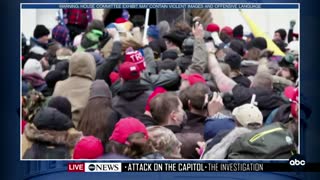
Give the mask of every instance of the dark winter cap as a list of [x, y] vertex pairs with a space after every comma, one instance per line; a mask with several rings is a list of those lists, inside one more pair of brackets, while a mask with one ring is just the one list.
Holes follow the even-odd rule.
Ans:
[[234, 70], [239, 70], [241, 65], [241, 56], [239, 54], [235, 53], [230, 53], [226, 54], [226, 56], [224, 60], [225, 60], [225, 63], [227, 63], [233, 71]]
[[250, 49], [254, 47], [259, 49], [262, 50], [266, 49], [267, 47], [267, 40], [266, 42], [265, 38], [261, 37], [256, 37], [258, 38], [254, 38], [253, 41], [252, 39], [248, 45], [248, 49]]
[[170, 59], [174, 60], [178, 58], [178, 55], [176, 51], [170, 50], [166, 50], [168, 51], [164, 51], [162, 54], [161, 60], [162, 58], [162, 60], [166, 59]]
[[72, 117], [72, 113], [71, 109], [72, 110], [70, 101], [66, 98], [61, 96], [54, 96], [56, 97], [52, 97], [50, 101], [48, 103], [48, 107], [54, 108], [56, 109], [67, 116], [71, 119]]
[[43, 25], [37, 25], [35, 29], [33, 34], [34, 38], [38, 39], [39, 38], [43, 37], [44, 36], [48, 36], [50, 33], [49, 29], [48, 29]]
[[64, 131], [74, 127], [74, 126], [71, 119], [66, 115], [62, 113], [56, 109], [55, 108], [47, 107], [38, 112], [35, 117], [33, 121], [34, 125], [40, 130], [49, 130]]
[[241, 25], [236, 26], [233, 30], [233, 36], [238, 38], [242, 38], [244, 33], [243, 32], [243, 26]]

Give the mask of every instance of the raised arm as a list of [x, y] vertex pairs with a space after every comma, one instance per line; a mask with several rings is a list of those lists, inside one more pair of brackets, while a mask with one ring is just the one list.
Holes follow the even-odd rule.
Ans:
[[237, 83], [223, 73], [217, 60], [215, 54], [215, 48], [213, 44], [214, 43], [206, 43], [209, 54], [208, 63], [209, 72], [213, 75], [215, 80], [218, 87], [221, 92], [232, 92], [232, 90]]
[[96, 75], [96, 79], [101, 79], [105, 80], [108, 85], [111, 85], [111, 82], [109, 76], [111, 72], [112, 72], [114, 68], [118, 63], [120, 59], [121, 55], [121, 44], [119, 34], [115, 29], [110, 29], [109, 32], [113, 39], [113, 45], [111, 53], [109, 57], [107, 57], [105, 61], [98, 67]]
[[203, 26], [200, 24], [198, 25], [195, 26], [197, 27], [193, 27], [193, 34], [195, 39], [194, 46], [194, 50], [192, 58], [192, 63], [189, 67], [189, 70], [192, 70], [192, 67], [195, 66], [200, 66], [202, 70], [202, 72], [203, 74], [207, 66], [208, 53], [207, 52], [206, 46], [204, 40], [204, 33]]

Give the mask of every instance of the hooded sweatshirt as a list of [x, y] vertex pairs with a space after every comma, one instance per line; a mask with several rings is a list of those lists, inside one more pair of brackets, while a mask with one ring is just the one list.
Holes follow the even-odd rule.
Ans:
[[145, 110], [146, 103], [150, 93], [148, 91], [147, 93], [148, 88], [147, 86], [140, 84], [140, 79], [135, 79], [137, 80], [133, 80], [125, 81], [122, 85], [119, 91], [112, 101], [113, 101], [113, 106], [116, 111], [120, 113], [122, 118], [131, 116], [134, 117], [138, 117], [143, 115]]
[[67, 98], [71, 102], [72, 108], [72, 120], [76, 128], [82, 114], [83, 110], [87, 103], [90, 93], [90, 89], [92, 82], [95, 78], [96, 74], [96, 65], [93, 56], [88, 53], [82, 52], [77, 53], [73, 54], [70, 60], [69, 65], [69, 76], [66, 80], [57, 82], [53, 95], [54, 96], [63, 96]]

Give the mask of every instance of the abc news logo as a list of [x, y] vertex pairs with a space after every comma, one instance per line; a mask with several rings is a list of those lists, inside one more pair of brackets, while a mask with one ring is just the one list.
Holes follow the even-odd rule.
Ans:
[[68, 166], [68, 172], [121, 172], [121, 163], [69, 163]]
[[302, 156], [298, 154], [294, 155], [289, 159], [289, 165], [295, 170], [301, 170], [306, 166], [306, 162], [303, 157], [304, 156]]

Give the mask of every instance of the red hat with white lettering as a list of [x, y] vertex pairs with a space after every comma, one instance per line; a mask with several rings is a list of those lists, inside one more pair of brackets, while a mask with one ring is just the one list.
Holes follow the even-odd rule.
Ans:
[[140, 78], [140, 70], [139, 68], [135, 63], [131, 62], [124, 62], [124, 63], [120, 65], [119, 70], [119, 74], [122, 79], [126, 81], [131, 80], [137, 79]]
[[135, 63], [139, 68], [141, 72], [143, 70], [146, 69], [145, 59], [144, 58], [142, 54], [138, 51], [133, 50], [132, 48], [128, 48], [126, 51], [125, 58], [125, 62], [131, 62]]

